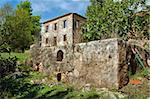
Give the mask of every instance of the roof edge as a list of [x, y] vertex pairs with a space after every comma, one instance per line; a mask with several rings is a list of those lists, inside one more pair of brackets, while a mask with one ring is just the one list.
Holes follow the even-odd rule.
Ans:
[[85, 17], [76, 13], [68, 13], [66, 14], [65, 14], [61, 16], [59, 16], [55, 18], [48, 20], [44, 22], [41, 23], [44, 24], [58, 19], [72, 14], [76, 15], [85, 19], [87, 19]]

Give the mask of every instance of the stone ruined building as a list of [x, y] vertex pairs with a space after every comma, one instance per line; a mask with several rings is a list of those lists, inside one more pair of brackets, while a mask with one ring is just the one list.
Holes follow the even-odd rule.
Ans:
[[80, 43], [82, 38], [81, 39], [80, 29], [81, 25], [85, 22], [86, 18], [82, 16], [75, 13], [70, 13], [66, 14], [62, 16], [60, 16], [51, 20], [49, 20], [43, 23], [42, 34], [42, 47], [48, 47], [61, 46], [72, 45], [78, 43]]
[[[69, 13], [62, 16], [60, 16], [51, 20], [49, 20], [43, 23], [42, 30], [42, 37], [41, 44], [35, 44], [31, 46], [31, 50], [32, 58], [33, 63], [38, 65], [39, 64], [43, 66], [41, 71], [43, 71], [49, 74], [50, 75], [54, 74], [57, 80], [60, 81], [69, 83], [79, 86], [77, 87], [83, 86], [87, 84], [91, 86], [99, 88], [99, 87], [116, 88], [116, 89], [121, 88], [127, 84], [129, 80], [128, 75], [128, 65], [130, 62], [130, 67], [136, 67], [136, 65], [134, 61], [132, 61], [132, 55], [129, 44], [126, 42], [122, 40], [115, 38], [110, 39], [93, 41], [85, 43], [80, 43], [82, 42], [82, 38], [80, 30], [81, 25], [87, 20], [84, 17], [75, 13]], [[143, 56], [145, 57], [145, 53]], [[127, 54], [130, 53], [130, 55]]]

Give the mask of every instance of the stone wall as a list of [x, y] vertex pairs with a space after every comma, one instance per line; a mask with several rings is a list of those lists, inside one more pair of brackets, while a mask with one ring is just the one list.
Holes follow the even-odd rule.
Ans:
[[91, 84], [91, 86], [100, 87], [113, 87], [111, 86], [117, 87], [118, 85], [117, 70], [118, 72], [118, 58], [119, 60], [118, 53], [118, 43], [117, 39], [108, 39], [110, 40], [94, 41], [87, 43], [82, 43], [75, 46], [74, 53], [74, 63], [75, 67], [74, 71], [76, 72], [75, 75], [77, 78], [75, 81], [79, 82], [82, 86], [86, 84]]
[[[117, 88], [122, 87], [128, 83], [127, 71], [128, 67], [126, 63], [126, 50], [127, 46], [125, 42], [121, 40], [115, 38], [113, 39], [109, 39], [103, 40], [93, 41], [86, 43], [81, 43], [74, 45], [51, 47], [41, 47], [39, 51], [39, 48], [38, 51], [32, 51], [35, 50], [34, 46], [32, 46], [31, 51], [33, 52], [32, 55], [34, 64], [38, 63], [42, 63], [44, 68], [43, 71], [46, 72], [51, 75], [53, 73], [61, 73], [66, 76], [62, 78], [64, 78], [64, 82], [71, 83], [75, 85], [77, 85], [81, 87], [87, 84], [94, 87], [100, 87]], [[61, 61], [57, 61], [57, 53], [60, 49], [63, 53], [63, 60]], [[38, 52], [37, 57], [34, 56], [37, 54], [33, 54], [33, 53]]]

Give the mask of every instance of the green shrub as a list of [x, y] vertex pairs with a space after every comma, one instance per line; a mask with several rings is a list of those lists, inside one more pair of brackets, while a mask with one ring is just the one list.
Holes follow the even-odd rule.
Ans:
[[0, 56], [0, 77], [3, 77], [11, 73], [15, 72], [17, 63], [17, 58], [15, 57], [10, 57], [12, 58], [8, 57], [10, 58], [4, 58]]

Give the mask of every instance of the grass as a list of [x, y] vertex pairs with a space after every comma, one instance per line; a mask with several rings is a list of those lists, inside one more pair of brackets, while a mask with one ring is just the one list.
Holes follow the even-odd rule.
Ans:
[[150, 89], [148, 82], [149, 84], [149, 80], [144, 77], [147, 77], [149, 72], [150, 72], [150, 69], [146, 68], [148, 69], [138, 71], [135, 75], [132, 75], [130, 76], [130, 80], [139, 80], [143, 83], [141, 84], [139, 84], [135, 85], [137, 84], [132, 84], [130, 83], [126, 86], [121, 89], [121, 91], [127, 95], [127, 97], [125, 98], [130, 99], [148, 99], [149, 96], [150, 98], [149, 87]]
[[4, 58], [15, 57], [15, 55], [18, 59], [18, 61], [23, 62], [27, 59], [31, 57], [30, 56], [29, 53], [19, 53], [11, 52], [10, 54], [8, 53], [0, 53], [0, 55]]

